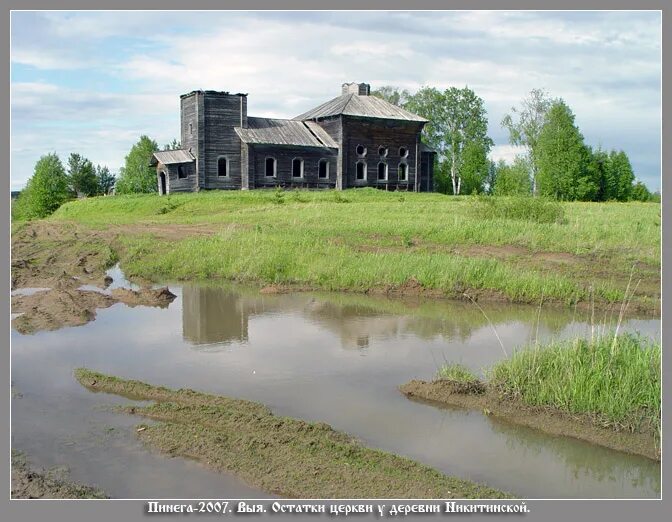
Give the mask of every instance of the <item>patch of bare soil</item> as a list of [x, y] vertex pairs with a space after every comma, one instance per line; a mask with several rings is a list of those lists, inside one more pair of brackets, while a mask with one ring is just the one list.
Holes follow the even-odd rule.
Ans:
[[597, 425], [592, 417], [585, 415], [572, 415], [553, 408], [530, 407], [520, 402], [500, 397], [496, 391], [484, 385], [476, 390], [465, 390], [460, 384], [450, 380], [441, 379], [431, 382], [413, 380], [401, 386], [399, 390], [411, 399], [430, 402], [436, 404], [478, 410], [489, 416], [495, 417], [504, 421], [529, 427], [557, 436], [571, 437], [620, 451], [643, 456], [657, 461], [661, 459], [660, 447], [654, 434], [617, 431]]
[[107, 375], [81, 368], [75, 371], [75, 378], [90, 391], [111, 393], [138, 400], [155, 401], [151, 404], [127, 406], [122, 411], [157, 421], [138, 426], [135, 431], [141, 440], [165, 453], [194, 459], [217, 471], [233, 473], [249, 484], [284, 497], [295, 498], [509, 498], [507, 493], [484, 485], [446, 475], [430, 467], [400, 456], [366, 447], [345, 433], [339, 432], [324, 423], [316, 423], [274, 415], [264, 404], [203, 393], [187, 389], [175, 390]]
[[13, 451], [11, 462], [12, 467], [11, 480], [11, 498], [20, 499], [37, 499], [41, 498], [52, 499], [73, 499], [92, 498], [103, 499], [108, 497], [99, 489], [69, 481], [64, 471], [55, 470], [47, 471], [39, 471], [30, 468], [23, 454]]
[[68, 326], [79, 326], [87, 323], [95, 319], [97, 310], [107, 308], [120, 301], [130, 306], [148, 306], [165, 308], [177, 297], [169, 291], [167, 287], [158, 289], [146, 288], [136, 291], [125, 289], [116, 289], [112, 291], [111, 295], [93, 291], [63, 288], [52, 289], [25, 296], [12, 296], [12, 312], [22, 314], [12, 320], [12, 324], [17, 331], [23, 334], [28, 334], [43, 330], [53, 330]]
[[138, 291], [127, 289], [116, 289], [109, 293], [78, 289], [86, 284], [105, 289], [112, 283], [112, 278], [106, 275], [105, 270], [115, 261], [114, 246], [117, 233], [109, 230], [104, 232], [81, 228], [69, 223], [53, 223], [46, 221], [29, 222], [12, 235], [12, 289], [27, 288], [49, 288], [47, 290], [25, 295], [12, 295], [12, 312], [22, 314], [12, 320], [12, 325], [21, 333], [27, 334], [42, 330], [54, 330], [62, 327], [83, 325], [96, 318], [96, 310], [110, 307], [119, 302], [132, 306], [166, 307], [176, 298], [167, 288], [153, 289], [147, 286]]

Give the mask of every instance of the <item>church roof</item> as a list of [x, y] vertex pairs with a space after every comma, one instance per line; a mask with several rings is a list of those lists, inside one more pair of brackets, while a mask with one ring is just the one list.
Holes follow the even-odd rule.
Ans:
[[344, 94], [326, 102], [313, 109], [294, 118], [296, 120], [310, 120], [339, 115], [410, 121], [419, 122], [428, 122], [428, 120], [375, 96], [354, 94], [353, 92], [348, 94]]
[[159, 163], [166, 165], [172, 164], [189, 163], [196, 159], [190, 151], [182, 149], [176, 149], [174, 150], [158, 151], [153, 153], [150, 163], [153, 166]]
[[235, 131], [244, 143], [298, 146], [322, 148], [338, 148], [338, 144], [318, 125], [314, 122], [254, 117], [247, 117], [247, 128], [236, 127]]

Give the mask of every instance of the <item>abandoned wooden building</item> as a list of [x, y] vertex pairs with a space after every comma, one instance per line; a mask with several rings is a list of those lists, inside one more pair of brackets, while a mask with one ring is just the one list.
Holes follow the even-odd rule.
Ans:
[[390, 190], [433, 191], [433, 174], [434, 152], [421, 142], [421, 131], [428, 120], [370, 94], [370, 85], [363, 83], [344, 83], [341, 95], [290, 120], [247, 116], [247, 94], [197, 90], [181, 96], [181, 149], [154, 152], [150, 165], [156, 167], [158, 187], [161, 194], [216, 189], [246, 189], [276, 187], [326, 188], [375, 187]]

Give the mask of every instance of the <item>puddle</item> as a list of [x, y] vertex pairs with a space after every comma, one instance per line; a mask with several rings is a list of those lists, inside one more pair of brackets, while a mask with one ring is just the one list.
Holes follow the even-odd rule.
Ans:
[[[142, 419], [113, 413], [100, 406], [128, 401], [110, 395], [89, 393], [73, 379], [72, 369], [81, 366], [116, 375], [171, 387], [183, 387], [266, 403], [277, 414], [327, 423], [360, 439], [366, 445], [407, 456], [455, 476], [473, 480], [529, 498], [627, 498], [660, 496], [660, 467], [659, 463], [501, 422], [474, 412], [440, 408], [407, 400], [396, 388], [411, 379], [430, 379], [444, 362], [459, 362], [479, 372], [504, 356], [489, 322], [473, 304], [416, 300], [408, 302], [354, 295], [312, 293], [263, 295], [256, 289], [232, 286], [169, 285], [178, 298], [166, 309], [116, 305], [98, 312], [97, 320], [84, 326], [24, 336], [12, 331], [12, 377], [21, 398], [13, 399], [12, 434], [14, 447], [25, 451], [39, 466], [69, 465], [73, 480], [97, 485], [114, 497], [270, 497], [227, 476], [213, 473], [193, 462], [159, 456], [136, 441], [132, 427]], [[591, 334], [591, 326], [580, 311], [542, 309], [538, 325], [536, 307], [481, 304], [508, 352], [539, 337], [539, 341]], [[659, 337], [660, 320], [630, 319], [621, 328]], [[616, 322], [618, 311], [596, 317], [596, 323]], [[114, 279], [113, 285], [124, 282], [121, 272]]]
[[28, 296], [36, 294], [36, 293], [50, 290], [50, 288], [32, 287], [28, 287], [26, 288], [18, 288], [12, 291], [11, 292], [11, 296]]

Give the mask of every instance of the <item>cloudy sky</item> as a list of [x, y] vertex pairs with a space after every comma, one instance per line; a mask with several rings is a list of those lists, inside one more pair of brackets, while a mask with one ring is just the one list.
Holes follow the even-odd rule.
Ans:
[[40, 155], [55, 151], [65, 160], [74, 151], [117, 172], [128, 150], [141, 134], [147, 134], [161, 145], [179, 137], [179, 95], [198, 88], [248, 93], [248, 114], [291, 118], [340, 93], [340, 84], [346, 81], [368, 82], [374, 88], [390, 84], [414, 91], [425, 85], [441, 88], [467, 85], [484, 99], [489, 119], [489, 132], [495, 143], [492, 158], [510, 161], [517, 151], [508, 144], [508, 133], [500, 127], [501, 118], [533, 88], [545, 88], [552, 96], [563, 98], [576, 113], [576, 121], [589, 145], [626, 150], [637, 174], [652, 190], [660, 189], [661, 47], [661, 15], [657, 12], [454, 12], [13, 12], [11, 19], [11, 71], [12, 191], [23, 187]]

